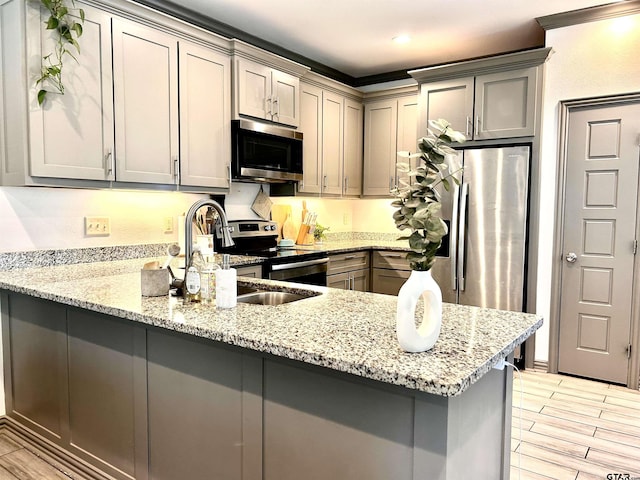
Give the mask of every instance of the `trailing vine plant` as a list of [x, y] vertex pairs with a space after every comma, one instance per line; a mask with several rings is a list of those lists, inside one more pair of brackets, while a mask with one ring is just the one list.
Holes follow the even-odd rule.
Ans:
[[[83, 9], [77, 9], [77, 16], [73, 16], [76, 12], [74, 0], [71, 0], [71, 9], [65, 4], [65, 0], [40, 0], [40, 3], [49, 11], [49, 17], [45, 23], [47, 30], [54, 30], [55, 44], [54, 51], [43, 57], [41, 73], [36, 82], [36, 86], [40, 86], [37, 96], [39, 106], [43, 103], [49, 90], [44, 86], [50, 86], [56, 93], [64, 94], [64, 86], [62, 76], [64, 56], [68, 56], [77, 61], [75, 54], [80, 54], [80, 46], [77, 39], [82, 35], [85, 16]], [[79, 17], [80, 21], [75, 20]]]

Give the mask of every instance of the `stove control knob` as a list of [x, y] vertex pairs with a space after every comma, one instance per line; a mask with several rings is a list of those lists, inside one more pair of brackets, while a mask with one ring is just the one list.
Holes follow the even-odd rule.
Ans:
[[271, 231], [275, 231], [276, 230], [276, 226], [275, 225], [271, 225], [270, 228]]

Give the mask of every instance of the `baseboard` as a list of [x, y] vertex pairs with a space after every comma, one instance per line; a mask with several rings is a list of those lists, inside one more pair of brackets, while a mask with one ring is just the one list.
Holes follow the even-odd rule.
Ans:
[[534, 360], [534, 367], [533, 365], [534, 370], [539, 370], [544, 372], [548, 372], [548, 362], [546, 361], [540, 361], [536, 360], [535, 362]]
[[0, 416], [0, 433], [8, 433], [12, 435], [30, 451], [50, 464], [72, 479], [79, 476], [84, 479], [95, 480], [116, 480], [115, 478], [103, 472], [81, 459], [73, 455], [66, 450], [20, 424], [11, 418], [6, 416]]

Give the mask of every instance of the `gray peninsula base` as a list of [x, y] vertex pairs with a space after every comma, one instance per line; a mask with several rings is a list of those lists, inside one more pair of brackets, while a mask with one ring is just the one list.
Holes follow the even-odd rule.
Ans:
[[36, 440], [89, 475], [98, 478], [153, 480], [168, 479], [307, 480], [324, 479], [410, 480], [509, 479], [512, 370], [492, 370], [458, 396], [434, 395], [312, 365], [46, 300], [4, 290], [1, 297], [7, 422], [15, 430]]

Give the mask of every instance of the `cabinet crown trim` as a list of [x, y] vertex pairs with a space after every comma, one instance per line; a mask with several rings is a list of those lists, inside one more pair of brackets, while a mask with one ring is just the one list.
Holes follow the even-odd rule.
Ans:
[[431, 82], [500, 72], [509, 70], [520, 69], [537, 66], [545, 62], [549, 56], [552, 48], [549, 47], [519, 52], [465, 61], [413, 70], [408, 72], [414, 79], [420, 83]]
[[634, 0], [597, 6], [544, 16], [535, 18], [539, 25], [546, 31], [557, 28], [565, 27], [590, 22], [615, 18], [623, 16], [636, 14], [640, 13], [640, 0]]
[[297, 63], [266, 51], [237, 39], [230, 40], [231, 48], [231, 54], [236, 58], [243, 58], [251, 61], [256, 62], [300, 78], [304, 76], [310, 69], [310, 67]]

